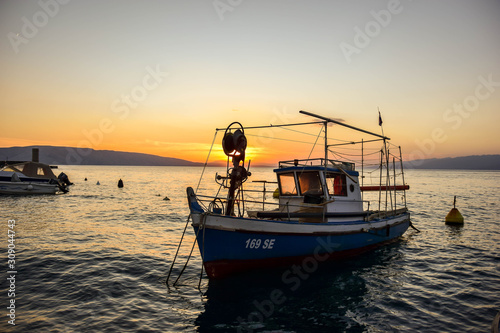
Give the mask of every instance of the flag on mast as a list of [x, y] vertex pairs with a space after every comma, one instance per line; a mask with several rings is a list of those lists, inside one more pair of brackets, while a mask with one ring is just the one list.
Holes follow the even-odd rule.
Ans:
[[382, 126], [383, 122], [381, 116], [380, 111], [378, 111], [379, 115], [379, 126]]

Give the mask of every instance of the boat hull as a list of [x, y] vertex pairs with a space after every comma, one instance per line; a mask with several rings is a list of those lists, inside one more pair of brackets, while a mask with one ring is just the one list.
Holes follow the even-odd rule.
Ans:
[[53, 184], [37, 182], [6, 182], [0, 181], [0, 194], [20, 195], [33, 194], [54, 194], [58, 192], [59, 188], [57, 184]]
[[307, 264], [311, 267], [316, 265], [320, 262], [351, 257], [397, 240], [408, 229], [410, 222], [409, 213], [374, 221], [369, 223], [362, 220], [349, 223], [305, 223], [250, 219], [201, 214], [193, 214], [193, 225], [207, 274], [211, 278], [220, 278], [237, 273], [267, 267], [284, 267], [296, 264]]

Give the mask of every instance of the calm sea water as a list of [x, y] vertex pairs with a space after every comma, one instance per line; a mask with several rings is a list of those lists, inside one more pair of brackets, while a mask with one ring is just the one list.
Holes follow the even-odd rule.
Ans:
[[[405, 178], [411, 187], [407, 197], [413, 223], [421, 232], [409, 229], [400, 242], [373, 251], [362, 257], [342, 262], [325, 264], [309, 274], [301, 274], [293, 286], [281, 280], [282, 270], [251, 274], [213, 282], [204, 277], [198, 290], [201, 264], [197, 247], [177, 286], [166, 287], [165, 281], [188, 215], [185, 194], [186, 185], [196, 187], [202, 168], [159, 167], [64, 166], [60, 170], [67, 173], [76, 185], [66, 195], [23, 197], [0, 196], [1, 253], [4, 258], [0, 267], [3, 276], [0, 293], [0, 331], [11, 332], [289, 332], [486, 332], [500, 307], [500, 172], [409, 170]], [[15, 297], [9, 297], [7, 220], [15, 220]], [[174, 282], [187, 259], [194, 237], [190, 226], [169, 283]], [[458, 196], [457, 206], [466, 220], [463, 228], [444, 225], [444, 218], [452, 206], [454, 194]], [[271, 169], [253, 169], [253, 180], [273, 180]], [[15, 327], [8, 323], [8, 308], [11, 299], [15, 300]], [[208, 168], [205, 179], [211, 182], [218, 169]], [[118, 178], [123, 178], [125, 188], [117, 188]]]

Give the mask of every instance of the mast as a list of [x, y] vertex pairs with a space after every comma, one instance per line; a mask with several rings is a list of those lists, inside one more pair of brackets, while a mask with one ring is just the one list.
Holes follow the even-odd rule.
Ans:
[[393, 168], [394, 182], [393, 180], [394, 186], [394, 210], [398, 209], [397, 208], [397, 203], [396, 186], [396, 167], [395, 158], [393, 155]]
[[384, 146], [386, 153], [386, 199], [386, 211], [387, 213], [388, 201], [388, 195], [391, 202], [391, 211], [392, 209], [392, 195], [390, 192], [390, 163], [389, 165], [390, 161], [389, 155], [390, 153], [388, 148], [387, 147], [385, 139], [384, 142]]
[[[233, 167], [230, 176], [225, 178], [230, 178], [230, 183], [227, 200], [226, 215], [230, 216], [234, 215], [234, 205], [236, 201], [236, 190], [239, 189], [250, 174], [244, 167], [245, 156], [245, 152], [247, 145], [247, 140], [245, 135], [243, 126], [238, 122], [232, 122], [227, 128], [222, 141], [222, 146], [225, 154], [232, 159]], [[233, 134], [231, 131], [231, 126], [237, 124], [240, 128], [235, 130]], [[239, 191], [238, 194], [242, 194]]]
[[[364, 142], [362, 138], [361, 143], [361, 187], [363, 187], [364, 183]], [[362, 199], [363, 201], [364, 195], [363, 190], [361, 193]]]
[[324, 124], [324, 129], [325, 135], [324, 139], [325, 149], [324, 154], [325, 162], [325, 170], [327, 169], [328, 165], [328, 141], [327, 128], [328, 122], [325, 121]]
[[[379, 205], [379, 213], [381, 210], [381, 201], [382, 183], [383, 165], [383, 159], [384, 151], [382, 148], [380, 151], [380, 169], [379, 188], [379, 197], [378, 201]], [[385, 143], [385, 140], [384, 141]]]
[[403, 185], [404, 203], [405, 207], [407, 206], [406, 197], [406, 192], [404, 188], [405, 182], [403, 166], [403, 162], [402, 155], [401, 146], [399, 146], [400, 160], [401, 169]]

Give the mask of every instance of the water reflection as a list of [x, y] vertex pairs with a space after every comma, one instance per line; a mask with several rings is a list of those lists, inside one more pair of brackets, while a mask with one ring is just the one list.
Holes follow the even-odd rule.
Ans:
[[361, 332], [367, 330], [361, 309], [369, 306], [380, 296], [377, 291], [382, 283], [393, 292], [397, 292], [404, 272], [397, 268], [397, 262], [401, 260], [399, 248], [402, 244], [396, 244], [384, 249], [375, 250], [362, 257], [347, 261], [322, 263], [316, 271], [310, 273], [302, 272], [295, 275], [300, 278], [300, 283], [284, 278], [286, 269], [276, 269], [249, 273], [220, 280], [210, 281], [205, 293], [206, 300], [204, 310], [195, 321], [199, 332], [226, 331], [248, 332], [259, 329], [302, 332], [303, 331], [340, 331]]
[[447, 223], [446, 228], [446, 236], [447, 234], [449, 240], [452, 241], [458, 241], [461, 237], [464, 231], [464, 226], [462, 225], [448, 225]]

